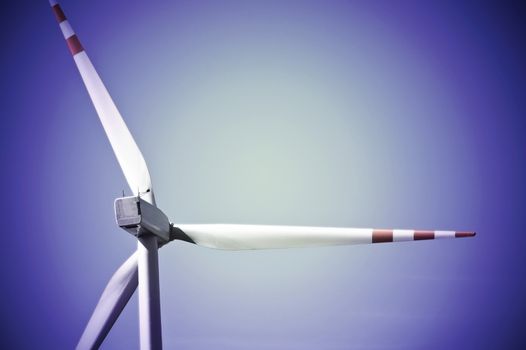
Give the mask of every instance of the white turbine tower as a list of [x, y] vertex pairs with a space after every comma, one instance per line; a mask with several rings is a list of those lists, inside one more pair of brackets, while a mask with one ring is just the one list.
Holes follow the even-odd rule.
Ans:
[[181, 240], [211, 248], [230, 250], [283, 248], [380, 243], [446, 238], [472, 237], [476, 232], [401, 230], [384, 230], [357, 228], [307, 227], [215, 224], [173, 224], [156, 205], [151, 180], [145, 160], [109, 94], [60, 7], [56, 1], [50, 0], [50, 4], [75, 62], [119, 163], [134, 196], [115, 199], [115, 213], [117, 222], [120, 227], [137, 237], [138, 245], [137, 250], [114, 274], [108, 283], [77, 345], [77, 349], [92, 349], [100, 346], [138, 285], [139, 293], [140, 341], [141, 349], [162, 349], [158, 261], [158, 248], [174, 240]]

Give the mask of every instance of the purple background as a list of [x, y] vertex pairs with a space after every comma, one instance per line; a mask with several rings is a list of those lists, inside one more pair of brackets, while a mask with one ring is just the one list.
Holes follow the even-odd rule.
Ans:
[[[519, 2], [428, 2], [186, 1], [67, 1], [61, 5], [115, 100], [149, 163], [159, 206], [176, 222], [218, 222], [359, 227], [476, 230], [476, 239], [310, 249], [248, 252], [213, 251], [182, 243], [171, 244], [160, 252], [163, 335], [166, 349], [371, 349], [518, 348], [526, 346], [521, 326], [526, 310], [524, 210], [525, 184], [525, 11]], [[46, 1], [6, 3], [2, 12], [1, 93], [2, 126], [1, 157], [3, 250], [0, 254], [1, 348], [73, 348], [109, 276], [136, 247], [133, 238], [115, 226], [112, 205], [126, 184]], [[103, 345], [107, 349], [138, 348], [137, 304], [135, 295]]]

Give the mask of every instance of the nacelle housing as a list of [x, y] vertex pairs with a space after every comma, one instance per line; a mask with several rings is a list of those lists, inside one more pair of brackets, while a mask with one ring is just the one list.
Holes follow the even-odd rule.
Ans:
[[136, 196], [117, 198], [114, 203], [116, 220], [119, 226], [133, 235], [137, 237], [146, 234], [154, 234], [166, 242], [170, 240], [170, 223], [166, 215], [160, 209]]

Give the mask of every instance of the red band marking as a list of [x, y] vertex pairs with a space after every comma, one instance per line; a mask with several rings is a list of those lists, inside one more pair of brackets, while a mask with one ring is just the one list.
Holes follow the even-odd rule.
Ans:
[[373, 230], [372, 241], [372, 243], [376, 243], [393, 242], [393, 231], [391, 230]]
[[64, 13], [58, 4], [57, 4], [53, 6], [52, 9], [58, 22], [60, 23], [66, 20], [66, 17]]
[[457, 238], [468, 237], [472, 237], [476, 235], [476, 233], [474, 232], [455, 232], [455, 237]]
[[435, 237], [434, 231], [415, 231], [414, 234], [414, 240], [423, 240], [434, 239]]
[[84, 51], [84, 50], [77, 36], [75, 35], [73, 35], [66, 39], [66, 40], [70, 51], [73, 56], [80, 52]]

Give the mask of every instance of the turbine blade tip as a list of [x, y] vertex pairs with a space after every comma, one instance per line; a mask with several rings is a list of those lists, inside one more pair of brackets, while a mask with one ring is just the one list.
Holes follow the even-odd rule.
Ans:
[[459, 232], [455, 232], [455, 237], [457, 238], [472, 237], [476, 236], [476, 232], [472, 231], [461, 231]]

